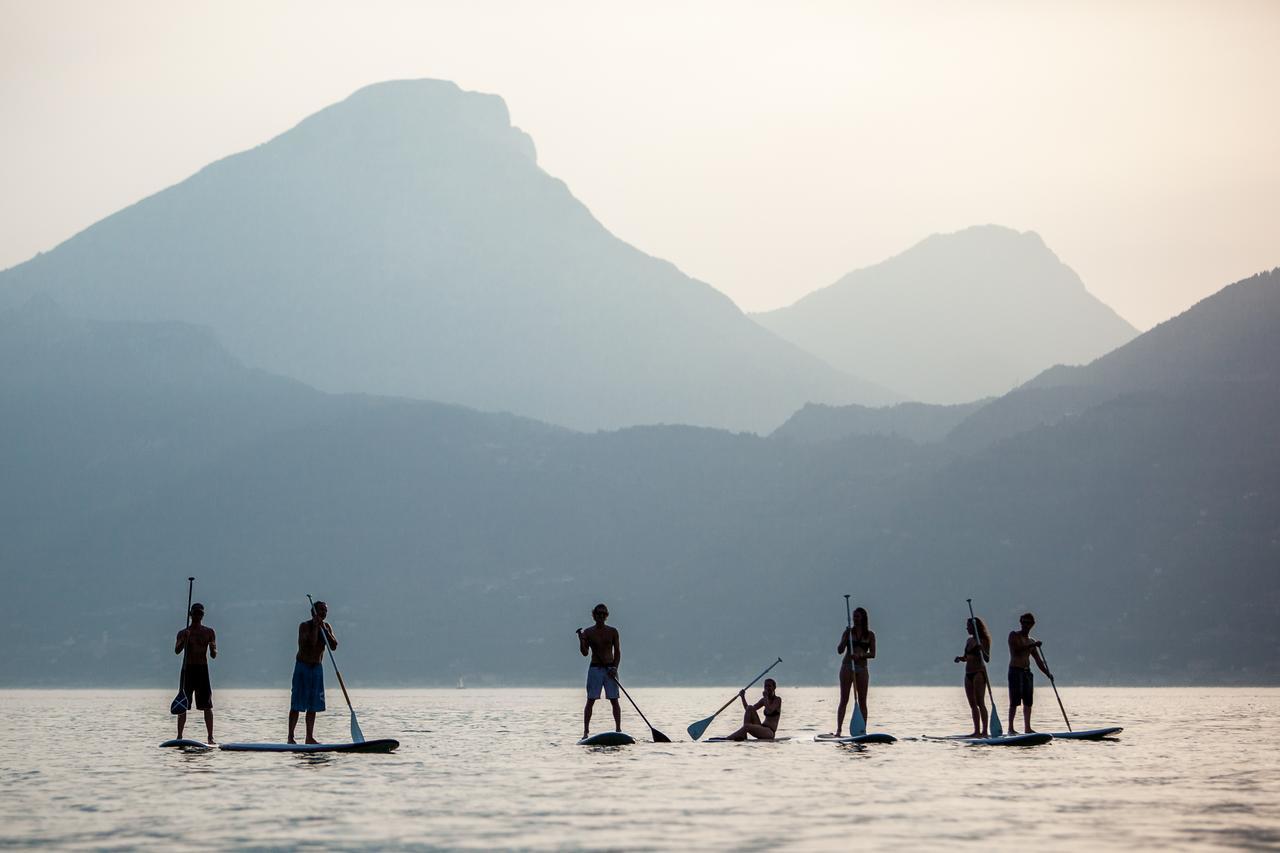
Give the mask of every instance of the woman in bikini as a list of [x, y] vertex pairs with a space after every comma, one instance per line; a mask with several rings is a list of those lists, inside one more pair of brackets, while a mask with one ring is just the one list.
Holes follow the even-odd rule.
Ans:
[[974, 619], [966, 619], [966, 629], [969, 635], [962, 655], [954, 659], [956, 663], [964, 662], [966, 666], [964, 678], [965, 691], [973, 719], [974, 729], [970, 736], [975, 737], [988, 737], [988, 716], [986, 706], [987, 677], [985, 663], [990, 661], [991, 639], [987, 627], [980, 618]]
[[868, 661], [876, 657], [876, 640], [874, 632], [870, 631], [868, 614], [865, 608], [859, 607], [852, 612], [852, 637], [848, 628], [843, 631], [837, 650], [843, 656], [840, 668], [840, 700], [837, 711], [836, 735], [842, 734], [851, 686], [855, 688], [857, 701], [862, 710], [864, 721], [869, 719], [867, 704], [869, 681]]
[[[781, 714], [782, 700], [776, 693], [776, 680], [769, 678], [764, 681], [762, 699], [749, 706], [745, 698], [745, 689], [738, 693], [744, 709], [743, 725], [737, 730], [726, 737], [727, 740], [744, 741], [750, 736], [760, 740], [775, 740]], [[764, 716], [762, 723], [757, 711], [763, 708]]]

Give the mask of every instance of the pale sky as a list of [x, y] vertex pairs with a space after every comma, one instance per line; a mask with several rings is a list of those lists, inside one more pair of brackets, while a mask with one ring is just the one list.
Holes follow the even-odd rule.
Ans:
[[1163, 320], [1231, 282], [1280, 263], [1280, 2], [884, 2], [526, 2], [382, 3], [268, 2], [0, 2], [0, 269], [50, 248], [105, 215], [187, 177], [210, 161], [259, 144], [367, 83], [430, 76], [505, 98], [515, 124], [533, 135], [543, 169], [561, 178], [614, 234], [726, 292], [746, 311], [782, 306], [856, 268], [874, 264], [931, 234], [989, 222], [1037, 232], [1096, 294], [1141, 329]]

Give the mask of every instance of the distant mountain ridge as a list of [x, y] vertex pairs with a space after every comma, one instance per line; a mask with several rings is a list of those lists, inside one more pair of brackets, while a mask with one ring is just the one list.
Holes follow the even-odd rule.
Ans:
[[1076, 274], [1053, 254], [1037, 234], [990, 225], [930, 237], [902, 253], [879, 264], [852, 272], [786, 308], [753, 315], [760, 324], [845, 371], [856, 365], [858, 374], [905, 394], [909, 399], [934, 404], [956, 404], [1003, 394], [1057, 363], [1082, 364], [1134, 338], [1137, 330], [1089, 293]]
[[400, 395], [522, 414], [584, 429], [659, 422], [681, 422], [737, 429], [770, 430], [806, 402], [879, 404], [897, 399], [897, 394], [840, 371], [756, 325], [719, 292], [617, 239], [557, 180], [539, 169], [531, 138], [511, 125], [505, 104], [496, 96], [464, 92], [451, 82], [420, 80], [374, 84], [315, 114], [271, 141], [214, 163], [190, 178], [110, 216], [46, 253], [0, 274], [0, 308], [15, 308], [37, 293], [49, 294], [74, 315], [110, 321], [177, 321], [209, 326], [234, 355], [249, 365], [298, 379], [324, 390]]

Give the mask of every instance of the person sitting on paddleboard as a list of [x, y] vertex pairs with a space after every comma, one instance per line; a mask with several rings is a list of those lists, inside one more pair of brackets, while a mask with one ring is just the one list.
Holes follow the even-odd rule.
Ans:
[[1010, 632], [1008, 639], [1010, 658], [1008, 677], [1010, 707], [1009, 716], [1010, 729], [1008, 735], [1018, 734], [1014, 728], [1017, 708], [1021, 704], [1023, 708], [1024, 730], [1027, 734], [1034, 732], [1030, 723], [1033, 700], [1033, 675], [1030, 665], [1032, 658], [1043, 673], [1052, 680], [1052, 676], [1039, 651], [1040, 641], [1030, 638], [1030, 632], [1035, 623], [1034, 615], [1028, 612], [1020, 617], [1020, 629]]
[[621, 731], [621, 707], [619, 703], [619, 690], [616, 678], [621, 657], [619, 632], [614, 628], [605, 624], [609, 614], [607, 607], [602, 603], [596, 605], [592, 612], [595, 625], [588, 628], [576, 630], [582, 656], [590, 655], [591, 659], [587, 673], [586, 690], [587, 696], [584, 712], [584, 739], [588, 737], [594, 704], [600, 696], [602, 688], [611, 704], [616, 731]]
[[323, 679], [323, 661], [326, 643], [331, 650], [336, 650], [338, 642], [331, 626], [324, 620], [327, 615], [327, 604], [322, 601], [315, 601], [312, 611], [312, 618], [299, 624], [298, 632], [298, 648], [292, 680], [288, 743], [295, 744], [295, 731], [300, 713], [305, 713], [306, 744], [319, 743], [313, 736], [316, 713], [325, 711], [325, 703]]
[[[199, 602], [192, 604], [190, 611], [190, 626], [178, 632], [175, 644], [175, 654], [186, 653], [182, 676], [183, 690], [187, 697], [187, 707], [203, 710], [208, 737], [207, 743], [214, 744], [214, 719], [208, 659], [215, 659], [217, 655], [216, 635], [213, 629], [203, 624], [204, 606]], [[177, 739], [182, 740], [187, 715], [185, 711], [177, 715]]]
[[869, 671], [867, 662], [876, 656], [876, 640], [874, 632], [869, 630], [867, 612], [864, 607], [854, 608], [852, 616], [852, 641], [848, 627], [843, 632], [836, 652], [843, 655], [840, 669], [840, 700], [837, 711], [837, 724], [835, 735], [842, 732], [851, 687], [856, 687], [856, 699], [862, 710], [864, 720], [868, 720], [867, 699], [869, 684]]
[[[730, 735], [726, 736], [726, 740], [745, 741], [749, 735], [760, 740], [775, 740], [781, 716], [782, 700], [776, 693], [776, 680], [769, 678], [764, 681], [762, 698], [752, 705], [748, 705], [745, 696], [745, 689], [738, 692], [744, 709], [743, 725]], [[764, 712], [763, 723], [757, 712], [763, 708]]]
[[963, 654], [954, 658], [956, 663], [965, 663], [964, 688], [973, 719], [974, 727], [971, 737], [988, 737], [988, 716], [986, 706], [987, 689], [985, 663], [990, 662], [991, 640], [986, 624], [979, 618], [966, 619], [966, 629], [969, 635], [965, 645]]

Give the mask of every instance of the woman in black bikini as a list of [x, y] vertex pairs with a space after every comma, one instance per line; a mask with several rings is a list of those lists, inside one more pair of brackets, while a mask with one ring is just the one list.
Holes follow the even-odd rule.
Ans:
[[966, 666], [964, 681], [966, 695], [973, 718], [974, 729], [970, 736], [975, 737], [988, 737], [988, 717], [985, 703], [987, 686], [985, 663], [990, 661], [991, 639], [987, 627], [980, 618], [974, 619], [966, 619], [966, 629], [969, 635], [962, 655], [954, 659], [956, 663], [964, 662]]
[[[776, 680], [769, 678], [764, 681], [762, 699], [749, 706], [745, 698], [745, 689], [738, 693], [744, 709], [744, 719], [742, 727], [726, 737], [726, 740], [745, 741], [749, 735], [760, 740], [775, 740], [781, 714], [782, 700], [776, 693]], [[757, 713], [762, 707], [764, 711], [763, 724]]]
[[868, 661], [876, 657], [876, 640], [874, 632], [869, 630], [868, 614], [865, 608], [859, 607], [852, 612], [852, 639], [848, 627], [843, 632], [836, 652], [843, 655], [840, 670], [840, 700], [837, 711], [837, 725], [835, 734], [840, 735], [842, 731], [851, 687], [856, 687], [856, 699], [862, 710], [864, 721], [869, 719], [867, 707], [867, 697], [869, 686], [869, 676]]

